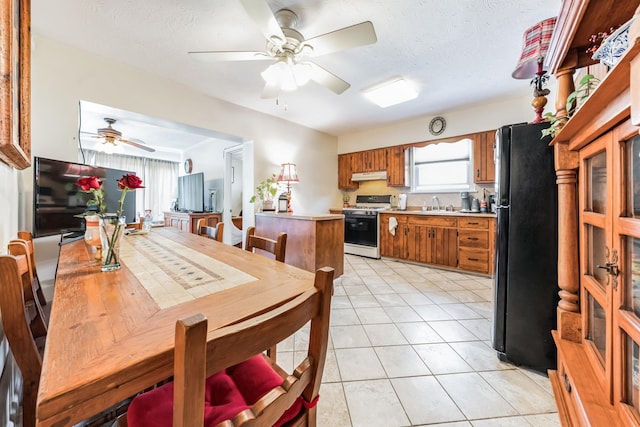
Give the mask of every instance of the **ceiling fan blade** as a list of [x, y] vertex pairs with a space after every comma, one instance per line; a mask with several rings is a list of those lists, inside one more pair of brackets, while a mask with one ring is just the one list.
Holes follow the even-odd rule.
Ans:
[[277, 97], [279, 93], [280, 89], [278, 85], [274, 85], [267, 83], [266, 83], [263, 89], [261, 96], [262, 99], [273, 99]]
[[243, 6], [248, 14], [258, 26], [260, 30], [267, 40], [273, 41], [280, 46], [286, 39], [271, 9], [266, 0], [240, 0], [240, 2]]
[[136, 140], [140, 142], [134, 142], [133, 140], [129, 139], [119, 138], [118, 141], [119, 142], [125, 143], [135, 147], [138, 148], [145, 150], [149, 152], [155, 152], [156, 150], [152, 148], [145, 145], [142, 141], [138, 140]]
[[351, 86], [350, 84], [336, 76], [336, 75], [326, 70], [318, 65], [314, 63], [310, 62], [312, 69], [311, 80], [317, 83], [326, 87], [331, 90], [337, 94], [341, 94]]
[[233, 61], [243, 61], [260, 60], [273, 59], [272, 57], [264, 52], [252, 51], [196, 51], [194, 52], [188, 52], [193, 59], [203, 62]]
[[370, 21], [366, 21], [359, 24], [347, 27], [306, 40], [303, 44], [309, 46], [313, 49], [305, 52], [307, 56], [314, 57], [326, 54], [375, 43], [377, 38], [373, 25]]

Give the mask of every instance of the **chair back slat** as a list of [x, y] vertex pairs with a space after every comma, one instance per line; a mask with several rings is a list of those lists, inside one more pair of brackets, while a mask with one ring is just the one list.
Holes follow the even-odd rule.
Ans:
[[187, 318], [178, 320], [175, 330], [174, 383], [174, 403], [173, 426], [196, 427], [202, 427], [204, 422], [203, 416], [204, 412], [205, 386], [207, 328], [208, 324], [207, 319], [201, 314], [196, 314]]
[[42, 358], [32, 332], [27, 315], [23, 287], [23, 277], [28, 274], [29, 268], [26, 255], [15, 256], [11, 255], [0, 256], [0, 309], [2, 313], [2, 323], [9, 345], [23, 377], [23, 426], [28, 427], [35, 427], [36, 400], [42, 366]]
[[198, 220], [197, 225], [197, 235], [203, 236], [222, 242], [223, 237], [224, 223], [222, 222], [218, 222], [215, 227], [206, 225], [206, 219], [203, 218]]
[[47, 303], [43, 293], [37, 272], [36, 266], [35, 251], [34, 247], [33, 236], [31, 232], [23, 230], [24, 231], [18, 231], [17, 235], [19, 239], [26, 241], [30, 248], [31, 254], [30, 256], [31, 260], [31, 272], [33, 277], [34, 287], [36, 291], [41, 306], [45, 306]]
[[33, 273], [34, 269], [32, 262], [33, 256], [32, 246], [27, 241], [20, 239], [14, 239], [9, 242], [8, 247], [9, 254], [16, 256], [24, 256], [25, 261], [27, 268], [21, 277], [23, 290], [24, 305], [30, 315], [30, 326], [35, 337], [44, 337], [47, 333], [47, 322], [37, 292], [36, 284]]
[[283, 232], [279, 233], [276, 240], [271, 239], [264, 237], [255, 235], [255, 227], [248, 227], [245, 249], [254, 252], [254, 249], [258, 249], [273, 254], [275, 259], [281, 262], [285, 262], [287, 234]]

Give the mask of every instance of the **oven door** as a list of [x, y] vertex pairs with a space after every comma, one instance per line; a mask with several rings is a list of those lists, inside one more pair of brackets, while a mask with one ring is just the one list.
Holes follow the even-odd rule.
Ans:
[[345, 243], [349, 244], [376, 247], [378, 246], [378, 213], [370, 214], [345, 213]]

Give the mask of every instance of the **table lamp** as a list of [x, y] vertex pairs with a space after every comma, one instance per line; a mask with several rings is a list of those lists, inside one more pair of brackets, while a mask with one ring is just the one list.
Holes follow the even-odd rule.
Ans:
[[292, 163], [286, 163], [281, 165], [281, 170], [277, 180], [280, 183], [286, 183], [287, 187], [287, 212], [292, 213], [291, 202], [291, 184], [299, 182], [299, 179], [296, 170], [296, 165]]
[[542, 113], [547, 102], [546, 96], [550, 93], [549, 89], [542, 88], [548, 77], [543, 67], [544, 59], [548, 51], [557, 17], [546, 19], [527, 29], [524, 35], [524, 39], [522, 53], [516, 68], [512, 73], [512, 77], [516, 79], [528, 79], [532, 78], [531, 83], [534, 87], [534, 98], [531, 104], [535, 110], [536, 116], [532, 123], [538, 123], [543, 121]]

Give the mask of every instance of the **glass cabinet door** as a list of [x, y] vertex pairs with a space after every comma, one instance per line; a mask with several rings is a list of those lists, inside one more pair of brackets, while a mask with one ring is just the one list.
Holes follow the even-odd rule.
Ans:
[[612, 135], [604, 135], [580, 151], [581, 172], [580, 183], [580, 213], [581, 217], [580, 232], [581, 255], [580, 295], [582, 318], [583, 338], [587, 355], [603, 389], [610, 394], [612, 390], [612, 359], [611, 344], [613, 339], [612, 332], [612, 309], [611, 298], [613, 294], [613, 284], [608, 268], [617, 252], [613, 244], [611, 219], [613, 204], [611, 189], [613, 184], [612, 173]]
[[614, 217], [614, 239], [620, 241], [621, 252], [617, 294], [614, 298], [614, 306], [619, 308], [614, 311], [614, 326], [620, 339], [618, 361], [619, 371], [614, 375], [622, 379], [619, 392], [614, 397], [627, 409], [623, 412], [633, 421], [640, 424], [640, 373], [639, 369], [640, 317], [640, 138], [635, 130], [635, 136], [622, 140], [618, 147], [621, 161], [620, 181], [619, 202], [620, 211]]

